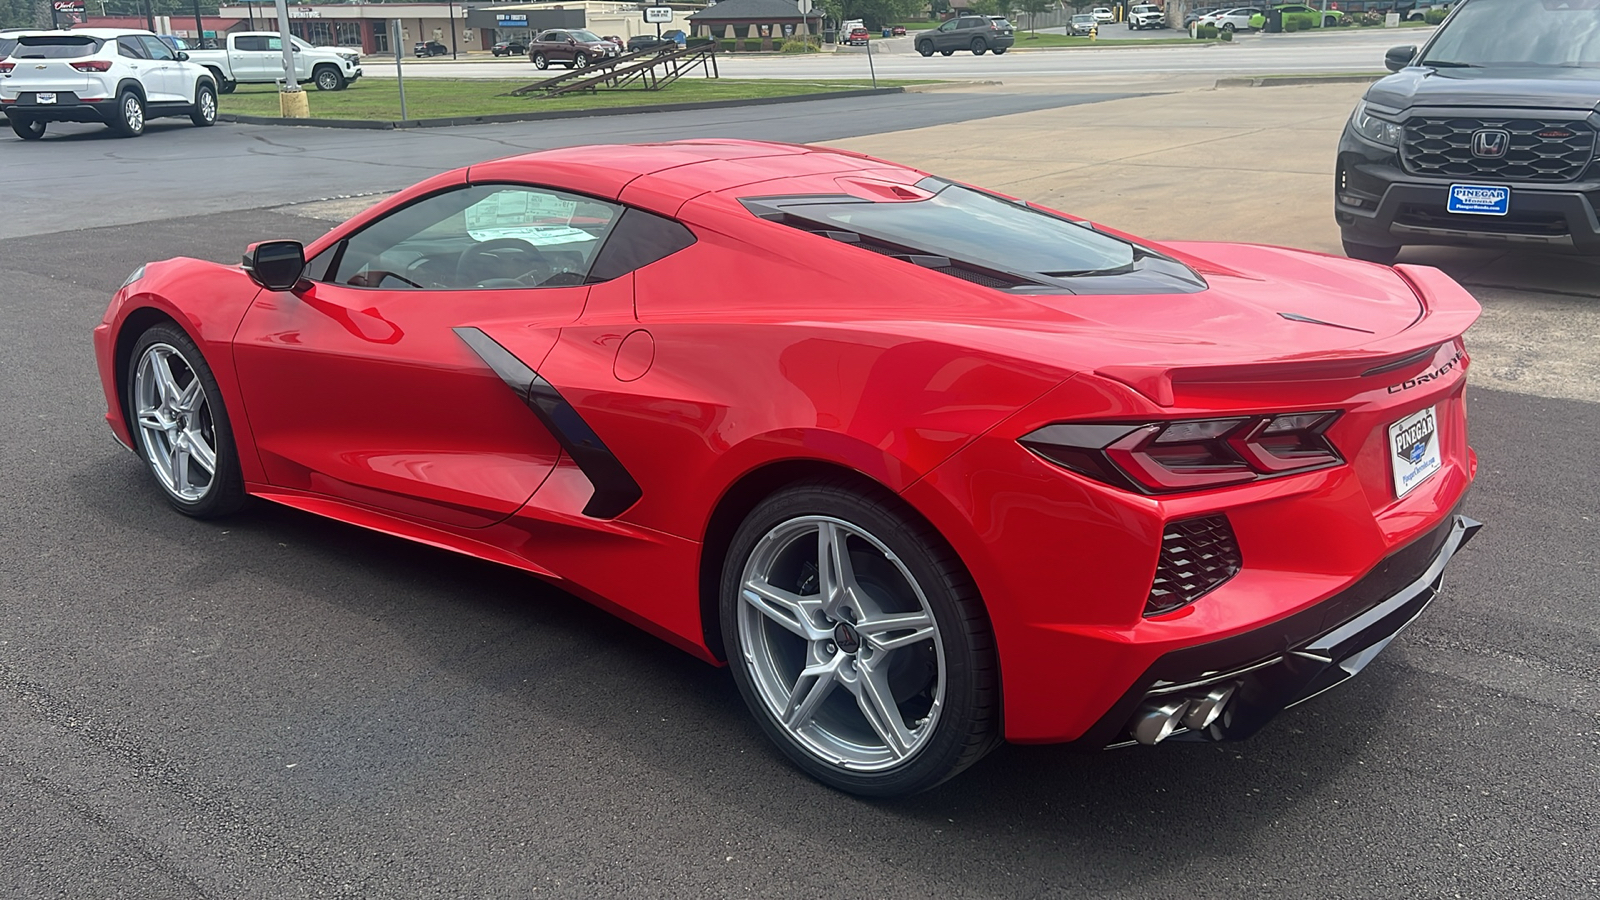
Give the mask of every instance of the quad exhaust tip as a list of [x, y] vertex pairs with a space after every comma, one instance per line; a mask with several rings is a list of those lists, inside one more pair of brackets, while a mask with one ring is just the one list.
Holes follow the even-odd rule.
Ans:
[[1147, 702], [1134, 717], [1131, 730], [1132, 735], [1140, 744], [1155, 745], [1169, 737], [1181, 727], [1191, 731], [1200, 731], [1209, 727], [1219, 719], [1236, 692], [1238, 684], [1232, 683], [1213, 687], [1204, 694], [1182, 697], [1159, 698]]

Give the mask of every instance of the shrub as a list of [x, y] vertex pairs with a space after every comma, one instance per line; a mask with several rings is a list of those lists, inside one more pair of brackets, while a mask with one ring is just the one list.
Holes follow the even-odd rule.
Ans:
[[787, 54], [799, 54], [815, 52], [820, 52], [818, 48], [810, 42], [806, 40], [791, 39], [785, 41], [780, 48], [780, 52]]
[[1360, 15], [1360, 24], [1364, 26], [1378, 26], [1384, 24], [1384, 14], [1376, 11], [1369, 11]]
[[1213, 25], [1208, 24], [1200, 26], [1197, 30], [1197, 37], [1201, 39], [1216, 39], [1219, 33], [1219, 29]]
[[1318, 13], [1285, 13], [1282, 18], [1285, 31], [1309, 30], [1317, 27]]
[[1424, 23], [1431, 25], [1437, 25], [1441, 23], [1448, 14], [1448, 10], [1440, 9], [1428, 9], [1424, 15]]
[[1282, 30], [1285, 32], [1295, 32], [1299, 30], [1299, 24], [1298, 20], [1291, 21], [1289, 17], [1285, 16], [1282, 25]]
[[1225, 42], [1231, 42], [1234, 38], [1234, 32], [1223, 30], [1218, 33], [1218, 37]]

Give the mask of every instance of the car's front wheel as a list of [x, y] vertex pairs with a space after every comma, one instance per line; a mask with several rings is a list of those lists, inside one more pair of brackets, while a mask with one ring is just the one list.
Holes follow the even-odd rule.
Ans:
[[898, 796], [932, 788], [976, 762], [1000, 741], [1000, 686], [993, 640], [984, 607], [960, 560], [936, 532], [887, 491], [840, 479], [801, 483], [767, 498], [750, 513], [735, 535], [723, 569], [720, 591], [721, 628], [733, 678], [764, 732], [799, 768], [835, 788], [862, 795]]
[[549, 61], [545, 54], [541, 53], [534, 53], [531, 58], [534, 65], [537, 69], [543, 70], [547, 69], [549, 65]]
[[201, 84], [196, 87], [196, 100], [191, 110], [190, 117], [193, 124], [198, 127], [209, 127], [215, 123], [217, 114], [217, 100], [215, 90], [208, 84]]
[[940, 50], [941, 55], [947, 57], [952, 56], [955, 51], [953, 50]]
[[582, 69], [587, 67], [589, 63], [589, 58], [583, 54], [577, 54], [574, 59], [571, 67], [578, 69]]
[[245, 501], [243, 481], [228, 417], [214, 376], [196, 344], [176, 325], [165, 323], [150, 327], [136, 340], [126, 378], [127, 404], [136, 447], [173, 506], [186, 515], [202, 518], [220, 516], [236, 511]]
[[338, 70], [331, 66], [325, 66], [317, 69], [314, 75], [314, 82], [319, 91], [335, 91], [342, 90], [346, 86], [344, 77]]
[[1348, 240], [1341, 240], [1346, 257], [1386, 265], [1392, 265], [1397, 258], [1401, 246], [1382, 246], [1354, 243]]
[[110, 127], [117, 133], [125, 137], [138, 137], [144, 133], [146, 123], [144, 102], [140, 96], [131, 90], [119, 94], [115, 115]]
[[991, 52], [995, 55], [1002, 55], [1006, 52], [1008, 48], [1002, 47], [994, 47]]
[[9, 121], [12, 129], [17, 136], [24, 140], [39, 140], [44, 136], [46, 129], [46, 124], [43, 120], [26, 117], [13, 112], [9, 116]]
[[1234, 25], [1231, 23], [1224, 23], [1222, 30], [1232, 33], [1236, 30]]

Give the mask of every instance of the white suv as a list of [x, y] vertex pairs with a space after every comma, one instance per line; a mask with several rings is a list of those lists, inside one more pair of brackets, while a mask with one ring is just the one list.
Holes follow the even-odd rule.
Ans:
[[188, 116], [196, 126], [212, 126], [217, 115], [216, 84], [206, 68], [187, 62], [187, 53], [174, 51], [151, 32], [121, 29], [81, 29], [72, 31], [29, 32], [14, 36], [18, 42], [0, 66], [0, 100], [15, 134], [28, 141], [42, 138], [48, 121], [100, 122], [127, 137], [142, 135], [147, 119], [168, 116]]

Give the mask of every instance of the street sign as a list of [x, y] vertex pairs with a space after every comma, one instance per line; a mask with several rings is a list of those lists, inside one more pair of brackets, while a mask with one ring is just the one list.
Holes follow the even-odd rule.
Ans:
[[519, 27], [524, 28], [528, 27], [528, 19], [525, 13], [521, 14], [499, 13], [497, 16], [497, 27]]
[[654, 24], [667, 24], [673, 21], [674, 10], [670, 7], [658, 7], [648, 7], [643, 10], [643, 18], [644, 22]]

